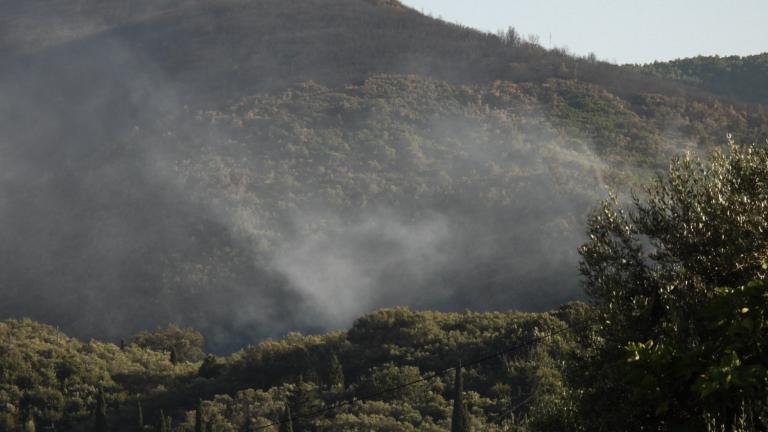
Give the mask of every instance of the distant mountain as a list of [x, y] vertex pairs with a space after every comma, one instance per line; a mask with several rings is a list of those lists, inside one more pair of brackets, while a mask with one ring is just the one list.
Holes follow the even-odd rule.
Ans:
[[372, 308], [404, 304], [419, 308], [543, 310], [580, 296], [575, 249], [582, 240], [584, 214], [610, 188], [626, 193], [635, 181], [652, 175], [671, 155], [718, 146], [730, 132], [741, 142], [763, 142], [768, 135], [767, 113], [721, 100], [695, 86], [543, 48], [510, 32], [501, 38], [427, 17], [394, 1], [340, 0], [194, 0], [184, 1], [8, 0], [0, 3], [0, 242], [0, 316], [27, 316], [57, 324], [78, 335], [117, 338], [145, 327], [175, 321], [201, 329], [214, 350], [226, 350], [292, 329], [316, 331], [343, 327]]
[[634, 69], [646, 72], [660, 77], [673, 79], [693, 84], [713, 93], [734, 100], [760, 104], [768, 104], [768, 53], [749, 56], [701, 56], [664, 62], [655, 62], [651, 64], [635, 66]]

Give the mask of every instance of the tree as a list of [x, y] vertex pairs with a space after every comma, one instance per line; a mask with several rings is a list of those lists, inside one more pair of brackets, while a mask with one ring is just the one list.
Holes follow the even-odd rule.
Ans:
[[107, 424], [106, 403], [103, 388], [100, 388], [97, 397], [97, 404], [95, 412], [95, 416], [94, 429], [95, 432], [106, 432], [108, 427]]
[[18, 430], [17, 423], [17, 419], [15, 413], [11, 412], [7, 412], [10, 410], [5, 410], [2, 412], [0, 412], [0, 430]]
[[452, 418], [451, 429], [452, 432], [466, 432], [470, 431], [469, 414], [463, 399], [463, 383], [462, 368], [460, 365], [455, 371], [454, 394], [454, 398]]
[[139, 432], [144, 430], [143, 407], [142, 409], [141, 399], [139, 395], [138, 394], [136, 398], [137, 408], [137, 424]]
[[[715, 414], [708, 412], [701, 392], [695, 390], [696, 377], [691, 375], [683, 382], [674, 368], [691, 371], [700, 366], [682, 365], [706, 347], [728, 348], [715, 342], [718, 332], [713, 332], [712, 323], [728, 322], [727, 315], [705, 318], [702, 311], [713, 309], [713, 302], [722, 301], [720, 288], [741, 289], [754, 279], [765, 279], [764, 264], [768, 258], [768, 150], [754, 146], [736, 147], [730, 138], [728, 151], [715, 151], [707, 160], [689, 156], [673, 159], [666, 174], [645, 188], [645, 198], [633, 197], [630, 210], [623, 208], [615, 197], [601, 205], [588, 219], [589, 241], [579, 250], [586, 291], [596, 303], [602, 322], [601, 334], [604, 340], [585, 375], [586, 390], [583, 406], [586, 412], [598, 413], [603, 427], [622, 427], [632, 424], [649, 429], [692, 428], [702, 430]], [[670, 385], [660, 387], [659, 400], [652, 393], [631, 391], [642, 387], [627, 374], [636, 377], [640, 364], [661, 366], [663, 362], [669, 369], [648, 369], [640, 378], [652, 381], [654, 373], [670, 372], [660, 383]], [[639, 356], [658, 356], [654, 362], [629, 364]], [[728, 400], [739, 401], [741, 391], [733, 386]], [[717, 425], [724, 428], [730, 425], [726, 422]], [[720, 360], [720, 354], [710, 353]], [[587, 418], [599, 418], [588, 413]]]
[[588, 220], [589, 241], [580, 250], [582, 258], [581, 271], [584, 276], [587, 293], [601, 304], [602, 310], [617, 329], [632, 330], [633, 336], [646, 337], [664, 332], [688, 335], [692, 329], [678, 327], [685, 318], [695, 312], [721, 286], [741, 286], [753, 279], [767, 276], [762, 267], [768, 255], [768, 150], [752, 146], [741, 148], [730, 142], [729, 153], [715, 151], [708, 162], [688, 156], [673, 160], [666, 175], [646, 188], [647, 199], [633, 198], [634, 211], [628, 212], [618, 206], [616, 199], [605, 203]]
[[317, 411], [322, 407], [322, 403], [317, 394], [317, 389], [316, 385], [304, 381], [303, 376], [300, 376], [289, 396], [288, 401], [288, 405], [293, 418], [298, 419], [295, 423], [291, 420], [292, 429], [300, 432], [307, 429], [301, 419]]
[[628, 357], [624, 382], [635, 393], [635, 398], [656, 407], [657, 412], [663, 413], [670, 408], [670, 401], [681, 406], [679, 401], [694, 396], [702, 415], [700, 421], [725, 431], [760, 430], [757, 423], [768, 421], [766, 401], [768, 382], [768, 347], [765, 342], [768, 337], [768, 284], [763, 281], [756, 281], [737, 288], [722, 288], [717, 290], [713, 298], [698, 314], [698, 321], [706, 324], [709, 334], [692, 346], [662, 339], [631, 343], [626, 346]]
[[167, 351], [171, 352], [175, 350], [178, 361], [187, 361], [196, 362], [202, 360], [205, 356], [203, 349], [204, 343], [204, 339], [201, 333], [189, 328], [182, 328], [174, 324], [164, 327], [160, 327], [152, 331], [145, 331], [138, 333], [132, 338], [131, 343], [143, 348], [151, 349], [157, 351]]
[[170, 352], [170, 357], [169, 359], [171, 363], [175, 365], [178, 364], [178, 355], [175, 347], [171, 347]]
[[279, 430], [281, 432], [294, 432], [291, 411], [290, 406], [286, 405], [282, 418], [280, 421]]
[[223, 365], [217, 360], [216, 356], [209, 354], [207, 354], [200, 366], [198, 370], [198, 376], [205, 378], [212, 378], [216, 377], [220, 375], [223, 369]]
[[162, 432], [170, 432], [165, 414], [164, 414], [163, 410], [160, 410], [159, 421], [159, 431]]
[[30, 416], [27, 420], [24, 425], [24, 432], [36, 432], [36, 425], [34, 419], [34, 417]]
[[198, 402], [196, 407], [195, 416], [195, 432], [204, 432], [205, 427], [202, 403], [202, 400], [198, 399]]
[[344, 390], [345, 379], [342, 365], [337, 356], [335, 352], [331, 354], [329, 369], [329, 384], [332, 389]]
[[508, 27], [506, 32], [501, 30], [496, 34], [503, 43], [512, 47], [519, 47], [522, 43], [523, 39], [519, 32], [513, 27]]

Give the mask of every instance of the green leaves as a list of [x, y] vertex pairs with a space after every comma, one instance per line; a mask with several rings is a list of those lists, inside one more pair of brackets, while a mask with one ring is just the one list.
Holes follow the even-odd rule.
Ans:
[[[768, 293], [768, 283], [755, 281], [739, 288], [720, 288], [695, 318], [707, 329], [707, 333], [694, 340], [669, 341], [667, 337], [658, 341], [630, 342], [624, 346], [626, 362], [625, 384], [634, 390], [637, 396], [655, 401], [658, 413], [664, 413], [674, 398], [693, 397], [692, 405], [706, 414], [720, 418], [765, 398], [768, 385], [768, 370], [765, 363], [768, 333], [768, 302], [764, 301]], [[680, 386], [676, 383], [691, 383], [689, 387]]]
[[728, 152], [715, 151], [707, 160], [686, 156], [672, 160], [666, 174], [648, 186], [644, 197], [633, 197], [631, 209], [625, 210], [616, 199], [604, 203], [590, 217], [588, 225], [589, 240], [580, 250], [587, 293], [597, 301], [605, 322], [604, 337], [611, 341], [604, 346], [600, 357], [595, 366], [607, 369], [610, 374], [603, 388], [596, 387], [596, 397], [621, 399], [621, 416], [637, 415], [649, 427], [666, 428], [670, 425], [703, 427], [704, 418], [711, 418], [725, 426], [745, 406], [766, 400], [766, 322], [768, 299], [765, 282], [768, 232], [768, 150], [754, 146], [738, 147], [729, 138]]

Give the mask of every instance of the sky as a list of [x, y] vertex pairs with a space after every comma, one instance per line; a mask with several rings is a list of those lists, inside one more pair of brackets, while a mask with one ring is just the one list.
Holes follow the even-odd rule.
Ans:
[[619, 63], [645, 63], [701, 55], [749, 55], [768, 51], [768, 0], [531, 0], [401, 0], [404, 4], [445, 20], [492, 32], [512, 26], [524, 35], [537, 34], [544, 46], [566, 47], [572, 52], [579, 55], [595, 53], [599, 59]]

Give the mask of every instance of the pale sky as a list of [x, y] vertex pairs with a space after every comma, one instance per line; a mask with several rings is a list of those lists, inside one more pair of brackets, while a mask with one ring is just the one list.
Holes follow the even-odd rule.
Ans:
[[550, 35], [553, 46], [566, 47], [575, 54], [583, 55], [593, 52], [601, 59], [621, 63], [640, 63], [703, 55], [741, 55], [756, 54], [768, 51], [768, 0], [401, 0], [404, 4], [445, 20], [492, 32], [512, 26], [524, 35], [538, 34], [542, 45], [550, 47]]

